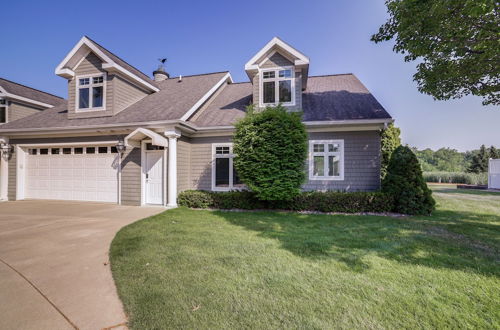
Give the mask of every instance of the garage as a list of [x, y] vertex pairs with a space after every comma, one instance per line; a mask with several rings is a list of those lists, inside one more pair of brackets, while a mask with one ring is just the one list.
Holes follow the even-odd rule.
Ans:
[[26, 149], [25, 198], [32, 199], [44, 199], [110, 202], [116, 203], [118, 199], [118, 169], [119, 159], [117, 150], [115, 146], [89, 145], [85, 146], [67, 146], [35, 147]]

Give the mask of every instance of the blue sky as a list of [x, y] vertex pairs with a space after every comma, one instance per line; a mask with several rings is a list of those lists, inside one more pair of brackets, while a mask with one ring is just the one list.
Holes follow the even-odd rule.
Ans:
[[168, 57], [167, 71], [174, 75], [185, 75], [230, 70], [235, 81], [247, 81], [243, 65], [274, 36], [278, 36], [310, 57], [310, 75], [317, 75], [353, 72], [361, 80], [396, 120], [396, 124], [401, 127], [403, 142], [421, 148], [451, 147], [461, 150], [473, 149], [482, 144], [500, 146], [500, 109], [482, 106], [480, 98], [472, 97], [448, 101], [434, 101], [430, 96], [419, 94], [412, 79], [415, 63], [405, 63], [401, 55], [392, 52], [392, 43], [374, 45], [369, 38], [387, 18], [384, 0], [344, 0], [306, 1], [302, 0], [264, 1], [79, 1], [18, 1], [7, 1], [2, 4], [2, 44], [0, 54], [0, 76], [66, 97], [67, 82], [53, 73], [55, 68], [83, 34], [87, 35], [149, 75], [156, 67], [158, 57]]

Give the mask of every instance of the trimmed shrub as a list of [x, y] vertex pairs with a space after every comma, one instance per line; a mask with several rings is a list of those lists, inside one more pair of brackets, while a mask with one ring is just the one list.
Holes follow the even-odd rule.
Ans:
[[235, 157], [234, 165], [240, 178], [251, 191], [255, 192], [260, 200], [289, 200], [300, 193], [301, 185], [305, 179], [305, 162], [307, 154], [307, 136], [305, 127], [301, 120], [301, 113], [289, 112], [279, 104], [275, 107], [269, 107], [259, 112], [254, 111], [250, 108], [246, 117], [236, 124], [236, 132], [233, 140]]
[[432, 197], [432, 193], [424, 181], [421, 168], [417, 158], [410, 148], [405, 146], [401, 146], [396, 148], [391, 157], [388, 168], [388, 172], [383, 182], [383, 191], [393, 196], [394, 200], [394, 211], [399, 213], [410, 214], [422, 214], [427, 215], [431, 214], [435, 207], [435, 202]]
[[392, 122], [388, 127], [382, 130], [380, 134], [381, 138], [381, 179], [383, 180], [387, 173], [387, 168], [389, 164], [391, 155], [395, 149], [401, 145], [400, 132], [401, 134], [400, 128], [396, 127]]
[[488, 181], [488, 173], [475, 173], [453, 172], [424, 172], [423, 174], [425, 182], [440, 183], [453, 183], [460, 184], [483, 185], [487, 185]]
[[303, 192], [296, 196], [292, 200], [282, 201], [260, 201], [255, 193], [248, 191], [218, 192], [202, 191], [196, 191], [192, 190], [181, 192], [178, 197], [178, 205], [194, 208], [239, 209], [275, 209], [299, 211], [339, 212], [346, 213], [369, 212], [390, 212], [393, 208], [393, 199], [390, 195], [380, 192]]

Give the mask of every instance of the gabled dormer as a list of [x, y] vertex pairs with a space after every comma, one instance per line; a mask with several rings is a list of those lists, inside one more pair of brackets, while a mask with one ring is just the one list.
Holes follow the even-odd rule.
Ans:
[[55, 70], [56, 74], [68, 80], [68, 119], [81, 118], [113, 116], [146, 96], [159, 90], [155, 82], [146, 75], [90, 39], [84, 36], [68, 54]]
[[253, 86], [253, 102], [256, 107], [261, 108], [280, 103], [291, 110], [302, 110], [302, 91], [306, 89], [309, 66], [309, 59], [303, 54], [284, 42], [280, 38], [275, 37], [267, 44], [253, 57], [249, 60], [245, 66], [245, 70], [251, 81]]

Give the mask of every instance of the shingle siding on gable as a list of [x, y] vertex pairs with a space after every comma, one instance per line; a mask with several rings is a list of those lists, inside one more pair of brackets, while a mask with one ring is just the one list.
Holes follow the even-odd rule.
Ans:
[[276, 67], [293, 66], [294, 64], [286, 58], [280, 54], [278, 53], [274, 53], [271, 57], [260, 66], [262, 68], [272, 68]]
[[380, 189], [380, 136], [378, 131], [361, 131], [357, 132], [341, 132], [309, 133], [309, 140], [317, 140], [340, 139], [344, 139], [344, 180], [340, 181], [320, 180], [309, 180], [309, 158], [307, 161], [306, 169], [307, 181], [303, 186], [303, 190], [323, 190], [372, 191]]
[[[279, 53], [275, 53], [266, 61], [259, 67], [262, 69], [268, 68], [285, 67], [294, 66], [294, 64]], [[295, 106], [287, 106], [287, 108], [293, 111], [297, 111], [302, 110], [302, 74], [300, 69], [295, 72]], [[253, 102], [257, 108], [260, 106], [261, 85], [260, 82], [260, 75], [258, 72], [253, 78]], [[293, 70], [295, 71], [295, 66]]]
[[76, 89], [78, 84], [78, 76], [93, 74], [97, 75], [105, 73], [105, 71], [101, 69], [101, 65], [102, 61], [95, 55], [90, 52], [74, 70], [76, 76], [72, 80], [68, 80], [68, 118], [72, 119], [75, 118], [86, 118], [100, 116], [113, 116], [113, 75], [108, 75], [106, 79], [106, 90], [105, 94], [106, 98], [106, 110], [104, 111], [75, 112], [75, 106], [78, 102]]
[[115, 75], [113, 78], [113, 84], [114, 100], [113, 109], [112, 109], [115, 114], [123, 110], [129, 106], [137, 102], [143, 98], [148, 95], [148, 93], [125, 80], [120, 77]]
[[8, 121], [11, 122], [15, 120], [20, 119], [39, 112], [40, 111], [44, 110], [37, 107], [34, 107], [29, 105], [18, 103], [19, 102], [10, 101], [8, 108]]

